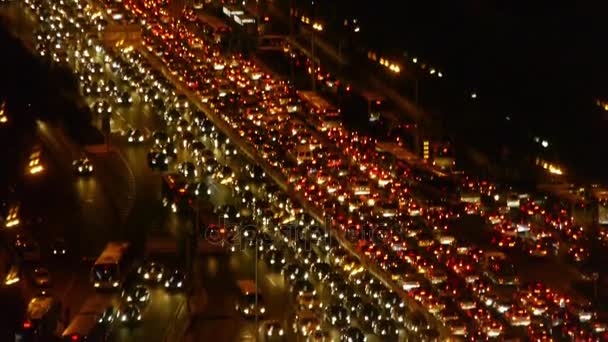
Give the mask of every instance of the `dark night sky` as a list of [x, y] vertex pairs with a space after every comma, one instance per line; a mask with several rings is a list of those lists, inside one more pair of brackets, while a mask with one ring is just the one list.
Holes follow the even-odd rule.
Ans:
[[[472, 0], [450, 1], [399, 1], [379, 0], [372, 3], [360, 1], [350, 2], [338, 0], [363, 22], [363, 30], [379, 44], [400, 54], [405, 50], [439, 67], [462, 89], [476, 88], [482, 99], [489, 103], [484, 108], [484, 119], [502, 120], [508, 113], [518, 125], [512, 134], [539, 135], [549, 137], [558, 149], [560, 159], [588, 170], [608, 163], [597, 157], [603, 150], [602, 134], [608, 129], [608, 122], [604, 113], [594, 106], [594, 100], [599, 97], [608, 99], [607, 83], [608, 79], [608, 46], [605, 42], [608, 31], [605, 17], [608, 7], [604, 2], [488, 1]], [[442, 112], [448, 112], [450, 108], [442, 108]], [[493, 127], [502, 125], [498, 121]], [[508, 135], [512, 132], [501, 132]]]

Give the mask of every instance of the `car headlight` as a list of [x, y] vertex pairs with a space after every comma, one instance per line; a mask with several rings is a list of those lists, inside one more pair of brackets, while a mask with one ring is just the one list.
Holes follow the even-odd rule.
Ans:
[[111, 285], [113, 285], [113, 287], [118, 287], [119, 286], [119, 282], [115, 282]]
[[260, 311], [261, 313], [265, 313], [266, 310], [265, 307], [261, 307]]
[[143, 142], [144, 141], [144, 137], [143, 136], [139, 136], [138, 140], [140, 141], [138, 142]]
[[124, 313], [120, 318], [122, 322], [123, 322], [127, 321], [127, 317]]
[[132, 297], [131, 296], [127, 296], [126, 300], [128, 301], [126, 302], [131, 302], [132, 301]]
[[182, 287], [182, 282], [181, 281], [177, 283], [177, 287]]
[[142, 297], [138, 300], [141, 302], [144, 302], [148, 299], [145, 297], [146, 296]]
[[145, 273], [144, 276], [145, 279], [149, 279], [149, 273]]

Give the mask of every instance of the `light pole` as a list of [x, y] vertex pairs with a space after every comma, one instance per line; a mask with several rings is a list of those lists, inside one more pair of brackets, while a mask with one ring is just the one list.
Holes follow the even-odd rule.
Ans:
[[316, 68], [315, 61], [316, 63], [315, 48], [315, 35], [316, 35], [315, 31], [321, 31], [324, 29], [323, 28], [322, 24], [316, 22], [312, 24], [311, 37], [311, 71], [312, 91], [316, 93]]
[[255, 293], [255, 333], [257, 334], [259, 330], [259, 317], [258, 319], [259, 313], [259, 306], [258, 299], [259, 295], [258, 276], [258, 248], [257, 230], [257, 226], [256, 228], [256, 234], [254, 235], [255, 241], [254, 264], [254, 271]]
[[[294, 29], [293, 16], [294, 18], [293, 0], [289, 0], [289, 42], [293, 42], [294, 35], [293, 34]], [[291, 50], [290, 52], [290, 73], [292, 85], [295, 85], [295, 70], [293, 58], [291, 56]]]

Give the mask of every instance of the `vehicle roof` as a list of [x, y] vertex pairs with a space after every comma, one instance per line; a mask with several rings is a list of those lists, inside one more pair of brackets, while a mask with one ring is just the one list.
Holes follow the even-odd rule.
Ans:
[[51, 308], [55, 302], [53, 297], [49, 296], [36, 296], [31, 299], [28, 305], [27, 311], [27, 315], [29, 319], [35, 320], [40, 319], [46, 315], [46, 314]]
[[241, 292], [245, 294], [253, 294], [257, 292], [255, 284], [253, 280], [239, 280], [238, 279], [237, 284]]

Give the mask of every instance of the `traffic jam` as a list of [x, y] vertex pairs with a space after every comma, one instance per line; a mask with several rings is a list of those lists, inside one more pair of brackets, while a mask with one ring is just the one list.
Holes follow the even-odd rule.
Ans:
[[[314, 342], [337, 336], [343, 341], [387, 340], [435, 340], [450, 337], [472, 340], [500, 340], [521, 337], [536, 341], [562, 340], [595, 341], [607, 338], [602, 315], [592, 303], [533, 280], [522, 281], [511, 258], [521, 252], [533, 258], [551, 258], [561, 253], [565, 243], [567, 256], [576, 264], [583, 264], [590, 253], [581, 241], [585, 232], [575, 224], [566, 208], [556, 209], [527, 196], [506, 199], [495, 185], [465, 177], [458, 178], [458, 186], [474, 196], [494, 199], [489, 207], [477, 199], [464, 202], [446, 195], [443, 201], [422, 194], [437, 178], [446, 177], [428, 167], [389, 162], [371, 137], [344, 128], [339, 109], [316, 107], [287, 82], [275, 78], [239, 54], [229, 54], [218, 43], [218, 33], [207, 27], [191, 9], [184, 12], [180, 21], [168, 16], [166, 8], [132, 2], [88, 4], [84, 1], [58, 2], [28, 1], [44, 27], [37, 41], [38, 52], [59, 64], [70, 65], [78, 76], [82, 94], [94, 100], [90, 101], [92, 113], [111, 117], [116, 107], [131, 105], [133, 92], [157, 114], [167, 128], [147, 134], [135, 128], [126, 132], [127, 142], [149, 146], [148, 166], [163, 173], [163, 203], [176, 214], [185, 213], [214, 194], [214, 186], [228, 187], [234, 199], [213, 209], [224, 221], [201, 229], [201, 238], [220, 243], [233, 252], [252, 251], [274, 272], [282, 274], [290, 291], [294, 315], [288, 326], [267, 316], [263, 328], [267, 339], [298, 335]], [[117, 46], [108, 48], [98, 37], [111, 21], [141, 26], [143, 43], [141, 47]], [[454, 222], [468, 215], [482, 215], [490, 228], [490, 246], [474, 246], [454, 231]], [[256, 293], [256, 299], [236, 307], [245, 318], [264, 317], [262, 296]], [[124, 297], [146, 301], [146, 288], [135, 286]], [[119, 318], [141, 319], [137, 306], [129, 305]], [[74, 165], [78, 173], [86, 174], [94, 171], [85, 157]]]

